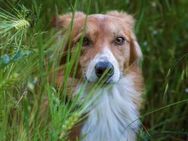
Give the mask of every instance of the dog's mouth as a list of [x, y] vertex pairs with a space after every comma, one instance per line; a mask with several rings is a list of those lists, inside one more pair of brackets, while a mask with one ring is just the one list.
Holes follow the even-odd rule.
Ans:
[[84, 77], [85, 81], [89, 84], [93, 84], [101, 86], [103, 86], [115, 84], [119, 82], [121, 75], [117, 80], [113, 78], [115, 77], [109, 73], [105, 72], [107, 73], [105, 74], [104, 75], [100, 77], [95, 79], [96, 80], [92, 80], [88, 78], [87, 78], [86, 74]]
[[113, 84], [115, 83], [112, 79], [112, 77], [104, 76], [103, 78], [95, 80], [96, 81], [92, 81], [85, 76], [85, 81], [87, 81], [89, 83], [101, 85], [102, 85], [106, 84], [104, 85]]

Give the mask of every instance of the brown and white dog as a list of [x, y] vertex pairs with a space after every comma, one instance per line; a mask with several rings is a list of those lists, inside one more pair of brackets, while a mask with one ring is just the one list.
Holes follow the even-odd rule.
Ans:
[[[84, 136], [83, 141], [135, 141], [137, 132], [139, 127], [139, 109], [141, 105], [141, 95], [143, 88], [143, 81], [141, 69], [139, 64], [142, 58], [142, 53], [134, 33], [134, 21], [133, 17], [123, 12], [112, 11], [105, 14], [95, 14], [86, 16], [83, 12], [77, 12], [73, 15], [69, 13], [58, 17], [55, 20], [55, 26], [63, 30], [67, 29], [73, 19], [73, 25], [70, 40], [71, 40], [72, 48], [83, 36], [83, 45], [79, 61], [78, 70], [78, 76], [88, 81], [88, 85], [95, 83], [99, 80], [106, 70], [111, 70], [107, 72], [106, 85], [96, 89], [95, 91], [95, 95], [100, 95], [100, 97], [89, 112], [87, 120], [85, 121], [81, 130], [81, 136]], [[77, 83], [78, 87], [83, 84]], [[89, 93], [86, 89], [85, 94]]]

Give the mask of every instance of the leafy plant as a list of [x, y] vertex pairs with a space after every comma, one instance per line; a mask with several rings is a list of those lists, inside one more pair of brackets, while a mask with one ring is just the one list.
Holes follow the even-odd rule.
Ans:
[[[53, 1], [48, 0], [44, 1], [40, 0], [4, 1], [0, 1], [0, 131], [1, 141], [20, 140], [26, 141], [31, 140], [59, 140], [66, 141], [71, 128], [84, 118], [89, 106], [98, 97], [93, 97], [96, 88], [102, 86], [102, 79], [98, 84], [94, 85], [90, 93], [83, 100], [85, 82], [80, 88], [75, 97], [67, 97], [67, 93], [74, 94], [71, 86], [78, 82], [73, 79], [70, 86], [70, 75], [75, 75], [82, 42], [78, 43], [76, 50], [68, 50], [68, 52], [63, 52], [69, 33], [59, 40], [59, 33], [50, 27], [50, 19], [58, 13], [73, 12], [80, 10], [86, 13], [94, 13], [103, 12], [114, 9], [127, 11], [135, 16], [137, 20], [136, 31], [144, 55], [143, 68], [143, 72], [145, 79], [145, 92], [144, 96], [145, 102], [140, 117], [142, 121], [142, 129], [138, 135], [138, 140], [153, 140], [157, 141], [168, 140], [186, 140], [188, 136], [188, 124], [187, 120], [188, 112], [186, 108], [188, 103], [187, 87], [188, 81], [188, 53], [187, 48], [188, 42], [188, 37], [186, 32], [188, 29], [187, 19], [188, 17], [187, 12], [188, 3], [186, 0], [176, 1], [169, 0], [159, 1], [155, 0], [147, 1], [143, 0], [139, 1], [120, 0], [116, 1], [99, 0], [87, 2], [86, 0], [76, 1], [57, 0]], [[60, 86], [57, 87], [56, 82], [58, 76], [58, 72], [62, 69], [59, 64], [61, 57], [66, 54], [66, 64], [64, 69], [65, 77], [61, 82]], [[71, 24], [69, 28], [71, 32]]]

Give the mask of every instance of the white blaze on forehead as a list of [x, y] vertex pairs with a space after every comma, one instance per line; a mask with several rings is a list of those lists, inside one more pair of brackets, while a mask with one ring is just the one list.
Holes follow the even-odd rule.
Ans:
[[112, 77], [110, 79], [111, 82], [117, 82], [119, 80], [120, 76], [120, 72], [119, 65], [116, 59], [110, 49], [106, 48], [105, 48], [95, 56], [93, 60], [90, 61], [92, 62], [90, 62], [86, 71], [86, 76], [87, 80], [89, 80], [91, 82], [95, 82], [97, 79], [97, 77], [95, 73], [95, 66], [98, 62], [103, 61], [107, 61], [111, 63], [113, 65], [114, 69], [114, 73]]
[[100, 59], [106, 59], [110, 62], [113, 63], [111, 62], [117, 63], [117, 62], [113, 54], [110, 49], [106, 47], [106, 48], [103, 49], [100, 56], [99, 55]]

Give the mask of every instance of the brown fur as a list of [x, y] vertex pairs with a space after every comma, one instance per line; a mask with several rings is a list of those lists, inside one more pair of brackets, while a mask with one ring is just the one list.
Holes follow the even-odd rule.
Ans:
[[[62, 16], [57, 17], [53, 19], [53, 25], [57, 27], [60, 30], [64, 30], [64, 31], [68, 30], [72, 22], [72, 30], [69, 38], [70, 38], [72, 45], [73, 51], [75, 45], [79, 40], [83, 34], [89, 37], [92, 42], [90, 46], [83, 47], [79, 61], [78, 71], [81, 78], [85, 72], [87, 67], [89, 63], [95, 56], [99, 52], [104, 48], [107, 47], [111, 50], [118, 62], [120, 67], [120, 70], [127, 74], [132, 74], [134, 77], [135, 89], [141, 93], [143, 86], [143, 82], [142, 73], [139, 64], [140, 59], [141, 61], [142, 55], [133, 30], [134, 26], [134, 21], [133, 17], [123, 12], [112, 11], [105, 14], [96, 14], [87, 16], [81, 12], [77, 12], [74, 14], [66, 14]], [[123, 36], [126, 38], [126, 42], [122, 46], [114, 45], [114, 38], [118, 36]], [[71, 133], [71, 139], [75, 141], [75, 137], [79, 135], [80, 132], [77, 132], [78, 128], [76, 126], [76, 133], [74, 128]], [[141, 101], [140, 96], [134, 97], [134, 103], [138, 104], [138, 110], [142, 102]], [[63, 74], [60, 70], [58, 81], [58, 83], [61, 83], [63, 78]]]

